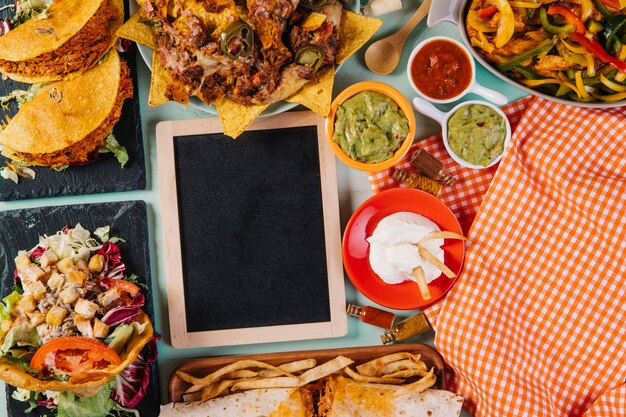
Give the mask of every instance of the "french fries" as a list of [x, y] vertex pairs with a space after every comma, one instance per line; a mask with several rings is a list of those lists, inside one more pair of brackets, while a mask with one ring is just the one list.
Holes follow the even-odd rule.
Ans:
[[267, 388], [294, 388], [318, 381], [331, 375], [342, 375], [363, 383], [376, 383], [400, 385], [395, 395], [400, 396], [424, 391], [436, 383], [434, 368], [429, 370], [426, 364], [419, 355], [408, 352], [400, 352], [379, 357], [351, 368], [354, 363], [352, 359], [340, 355], [319, 365], [314, 358], [285, 363], [276, 367], [260, 361], [248, 360], [235, 362], [201, 378], [176, 370], [176, 376], [193, 385], [184, 392], [183, 400], [187, 402], [200, 400], [204, 401], [221, 396], [240, 391]]

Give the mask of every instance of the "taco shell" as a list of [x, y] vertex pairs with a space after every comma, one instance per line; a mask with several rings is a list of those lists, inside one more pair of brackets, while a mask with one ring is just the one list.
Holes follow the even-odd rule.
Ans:
[[120, 373], [134, 361], [148, 341], [153, 337], [154, 330], [151, 322], [146, 314], [140, 311], [137, 320], [138, 323], [145, 324], [145, 329], [141, 335], [134, 335], [125, 350], [120, 356], [122, 362], [117, 366], [107, 371], [90, 375], [90, 378], [71, 378], [67, 381], [51, 380], [42, 380], [29, 374], [20, 367], [10, 362], [4, 358], [0, 358], [0, 379], [10, 385], [32, 391], [42, 392], [47, 390], [52, 391], [63, 391], [70, 392], [80, 397], [88, 397], [96, 395], [101, 388], [113, 378]]
[[[47, 9], [45, 18], [33, 18], [0, 37], [0, 73], [20, 82], [37, 83], [53, 81], [74, 76], [95, 64], [111, 47], [116, 42], [115, 31], [122, 25], [124, 18], [124, 9], [123, 0], [57, 0]], [[27, 49], [22, 45], [28, 45]]]

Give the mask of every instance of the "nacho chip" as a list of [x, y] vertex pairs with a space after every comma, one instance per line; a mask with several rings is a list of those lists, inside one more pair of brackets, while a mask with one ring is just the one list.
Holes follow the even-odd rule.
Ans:
[[[182, 85], [180, 89], [176, 89], [168, 70], [161, 63], [157, 53], [153, 53], [152, 62], [152, 74], [148, 102], [149, 106], [157, 106], [171, 101], [175, 101], [185, 105], [188, 105], [188, 97]], [[173, 95], [172, 100], [167, 96], [168, 86]]]
[[335, 63], [340, 64], [343, 62], [366, 43], [382, 25], [382, 20], [369, 17], [352, 12], [344, 9], [339, 36], [339, 45], [336, 54]]
[[308, 108], [323, 117], [326, 117], [330, 111], [335, 73], [334, 67], [330, 67], [321, 71], [316, 82], [309, 83], [302, 88], [299, 92], [288, 98], [285, 101], [294, 103], [298, 103]]
[[131, 16], [129, 20], [125, 23], [116, 31], [116, 35], [121, 38], [127, 39], [147, 46], [153, 49], [157, 48], [156, 35], [153, 27], [150, 22], [143, 17], [140, 9]]
[[311, 12], [306, 18], [300, 27], [304, 30], [313, 31], [321, 26], [326, 20], [327, 16], [324, 14], [315, 12]]
[[255, 119], [259, 115], [270, 105], [265, 104], [245, 106], [235, 102], [225, 97], [224, 97], [217, 100], [215, 104], [216, 106], [218, 115], [222, 124], [224, 134], [234, 138], [238, 137]]

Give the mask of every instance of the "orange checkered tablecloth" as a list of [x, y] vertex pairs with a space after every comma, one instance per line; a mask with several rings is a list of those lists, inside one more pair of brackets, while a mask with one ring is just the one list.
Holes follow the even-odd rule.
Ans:
[[[454, 389], [465, 396], [467, 410], [480, 417], [523, 416], [626, 416], [626, 108], [588, 109], [561, 105], [533, 97], [507, 106], [506, 111], [515, 127], [512, 141], [497, 170], [469, 171], [453, 165], [437, 137], [419, 143], [443, 160], [459, 181], [441, 196], [469, 232], [464, 270], [447, 296], [427, 312], [436, 330], [435, 344], [455, 373]], [[371, 174], [370, 180], [375, 190], [394, 186], [389, 172]]]

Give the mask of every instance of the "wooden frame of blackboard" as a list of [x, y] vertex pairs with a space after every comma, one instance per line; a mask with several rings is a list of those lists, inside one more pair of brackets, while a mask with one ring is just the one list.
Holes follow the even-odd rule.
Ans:
[[330, 311], [330, 321], [189, 332], [187, 328], [184, 287], [183, 261], [178, 198], [174, 141], [178, 137], [222, 133], [222, 128], [218, 118], [160, 122], [157, 126], [157, 156], [166, 276], [171, 342], [174, 348], [188, 348], [233, 345], [337, 337], [347, 335], [347, 320], [345, 310], [345, 291], [341, 253], [341, 236], [335, 159], [327, 141], [323, 118], [310, 111], [284, 113], [273, 117], [258, 118], [246, 131], [286, 129], [310, 126], [317, 127], [319, 162], [326, 257], [326, 267], [328, 275], [328, 291]]

